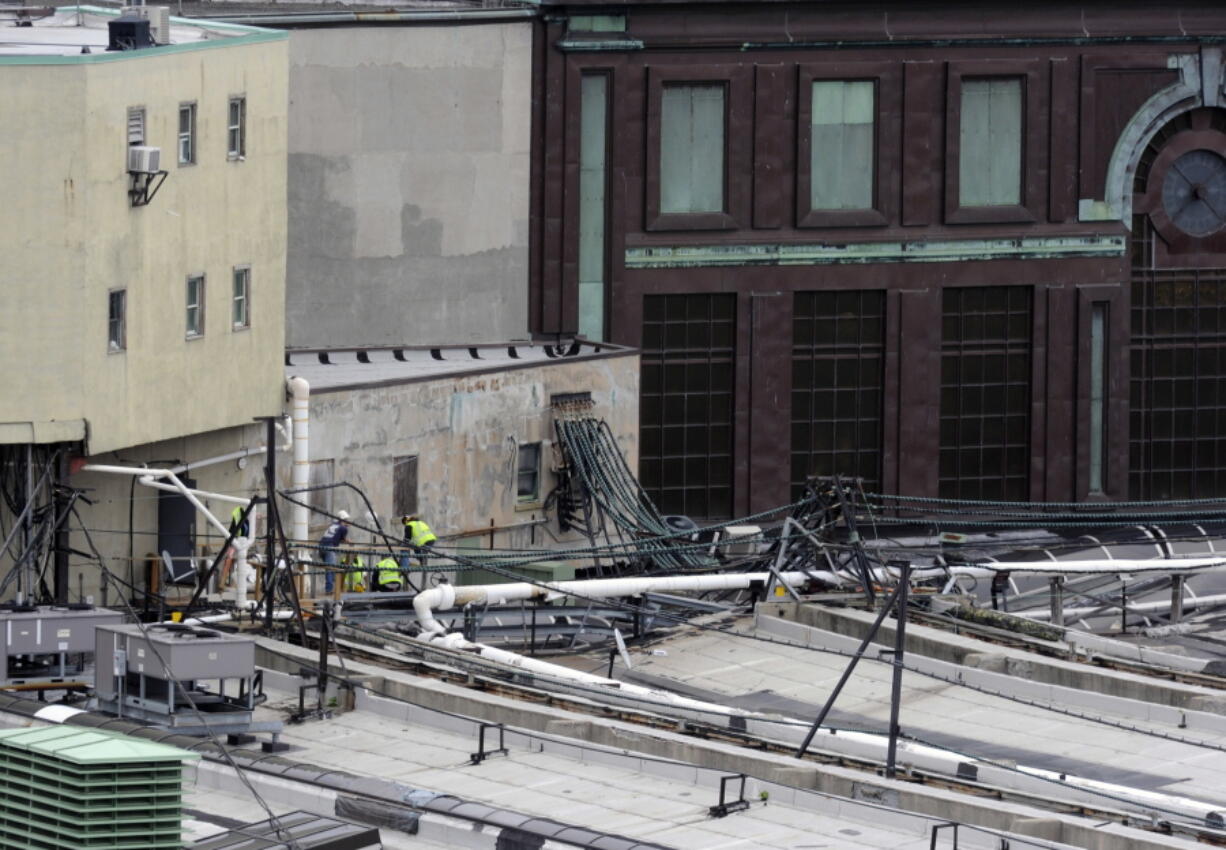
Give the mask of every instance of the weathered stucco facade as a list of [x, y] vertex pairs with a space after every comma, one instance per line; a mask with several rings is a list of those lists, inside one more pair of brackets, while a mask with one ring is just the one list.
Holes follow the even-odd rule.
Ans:
[[292, 347], [468, 343], [526, 338], [532, 40], [530, 20], [499, 23], [404, 26], [345, 26], [291, 31], [288, 345]]
[[[461, 368], [450, 373], [389, 376], [385, 366], [371, 364], [371, 381], [329, 378], [336, 367], [319, 363], [315, 354], [292, 356], [316, 362], [283, 367], [285, 375], [302, 375], [314, 384], [310, 400], [310, 459], [328, 468], [331, 482], [350, 482], [367, 494], [378, 520], [392, 536], [401, 536], [393, 495], [396, 458], [417, 457], [417, 510], [443, 539], [439, 547], [564, 548], [583, 539], [574, 532], [560, 534], [554, 511], [545, 512], [545, 499], [556, 484], [552, 400], [558, 394], [591, 393], [593, 415], [607, 420], [630, 465], [638, 463], [638, 353], [606, 348], [602, 354], [552, 359], [526, 365]], [[80, 506], [81, 517], [108, 566], [119, 578], [144, 588], [149, 560], [159, 551], [158, 493], [121, 475], [80, 471], [68, 480], [70, 486], [88, 489], [95, 504]], [[188, 465], [179, 477], [191, 479], [200, 490], [237, 496], [265, 493], [263, 453], [192, 468], [204, 460], [264, 446], [265, 427], [255, 424], [175, 439], [90, 458], [92, 463], [165, 468]], [[517, 495], [517, 449], [540, 443], [538, 499], [523, 501]], [[352, 490], [337, 488], [329, 499], [301, 496], [305, 500], [348, 511], [359, 525], [372, 525], [364, 503]], [[96, 562], [73, 556], [69, 585], [100, 598], [101, 582]], [[203, 559], [215, 552], [224, 538], [197, 515], [193, 551]], [[279, 488], [290, 488], [291, 453], [281, 449], [276, 456]], [[311, 513], [307, 543], [312, 546], [330, 522], [324, 514]], [[204, 499], [211, 511], [226, 523], [233, 505]], [[91, 547], [73, 523], [72, 547], [81, 553]], [[358, 545], [370, 543], [371, 535], [355, 528], [350, 540]], [[282, 500], [280, 507], [287, 534], [292, 505]], [[354, 352], [330, 353], [330, 360], [353, 360]], [[257, 533], [264, 534], [264, 512], [257, 513]], [[279, 432], [278, 444], [287, 449], [289, 439]]]
[[[4, 258], [4, 308], [0, 316], [0, 443], [46, 443], [85, 440], [87, 452], [97, 453], [230, 426], [280, 409], [284, 328], [287, 41], [285, 34], [210, 23], [210, 38], [140, 50], [93, 54], [0, 56], [0, 114], [21, 118], [6, 122], [6, 154], [0, 162], [7, 197], [0, 211], [0, 242]], [[166, 181], [148, 206], [133, 206], [129, 199], [128, 109], [144, 107], [144, 144], [159, 147]], [[233, 269], [250, 267], [250, 328], [234, 329], [230, 320]], [[204, 275], [204, 334], [185, 335], [186, 281], [189, 275]], [[246, 157], [227, 157], [228, 100], [246, 97]], [[195, 103], [195, 163], [176, 163], [180, 106]], [[109, 292], [126, 289], [125, 345], [117, 349], [108, 343]], [[89, 14], [105, 35], [109, 10]]]

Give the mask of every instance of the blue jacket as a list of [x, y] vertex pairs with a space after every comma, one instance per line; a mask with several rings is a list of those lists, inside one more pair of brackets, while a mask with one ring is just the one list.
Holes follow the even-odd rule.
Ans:
[[347, 536], [348, 530], [348, 526], [341, 522], [336, 522], [331, 524], [324, 535], [319, 542], [320, 547], [334, 547], [343, 543]]

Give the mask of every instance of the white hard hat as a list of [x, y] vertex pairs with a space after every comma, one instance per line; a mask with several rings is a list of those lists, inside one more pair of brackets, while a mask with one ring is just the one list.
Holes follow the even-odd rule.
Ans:
[[340, 520], [346, 521], [350, 519], [350, 516], [348, 512], [343, 509], [339, 511], [337, 515]]

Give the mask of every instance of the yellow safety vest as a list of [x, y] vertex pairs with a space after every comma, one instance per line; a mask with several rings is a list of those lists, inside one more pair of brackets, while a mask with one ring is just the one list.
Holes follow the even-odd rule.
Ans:
[[409, 532], [411, 545], [415, 547], [420, 548], [430, 543], [434, 542], [437, 538], [432, 532], [428, 524], [423, 521], [418, 520], [405, 523]]
[[353, 569], [348, 575], [348, 581], [350, 590], [356, 592], [360, 592], [365, 590], [365, 563], [362, 555], [355, 555], [350, 563]]
[[381, 586], [392, 583], [403, 584], [402, 574], [399, 565], [394, 558], [389, 556], [381, 560], [377, 565], [377, 577], [378, 585]]

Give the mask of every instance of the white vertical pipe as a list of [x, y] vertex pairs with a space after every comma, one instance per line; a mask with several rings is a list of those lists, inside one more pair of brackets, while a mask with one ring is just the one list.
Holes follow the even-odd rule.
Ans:
[[[309, 486], [310, 475], [309, 430], [309, 383], [301, 377], [293, 376], [287, 380], [287, 386], [292, 398], [292, 422], [293, 456], [291, 488], [296, 490]], [[308, 508], [295, 504], [291, 512], [291, 537], [296, 541], [305, 541], [308, 536]], [[300, 501], [306, 501], [306, 494], [300, 494], [295, 497]]]

